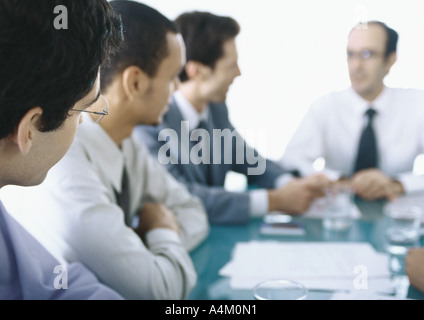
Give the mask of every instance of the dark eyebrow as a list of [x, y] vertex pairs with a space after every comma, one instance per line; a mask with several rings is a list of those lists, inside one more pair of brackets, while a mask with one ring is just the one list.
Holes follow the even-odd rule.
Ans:
[[83, 106], [81, 109], [85, 109], [89, 107], [98, 101], [101, 95], [101, 92], [99, 91], [96, 97], [89, 103]]

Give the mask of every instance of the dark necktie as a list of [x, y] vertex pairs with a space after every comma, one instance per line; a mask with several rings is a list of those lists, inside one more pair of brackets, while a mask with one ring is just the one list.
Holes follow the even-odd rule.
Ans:
[[374, 132], [373, 125], [373, 120], [376, 113], [374, 109], [371, 108], [367, 110], [366, 114], [368, 117], [368, 124], [364, 129], [360, 138], [359, 146], [358, 151], [354, 172], [370, 168], [375, 168], [378, 166], [377, 145], [376, 137]]
[[200, 120], [196, 128], [197, 129], [203, 129], [208, 130], [207, 125], [207, 120], [203, 119], [201, 120]]
[[130, 189], [128, 175], [126, 169], [124, 165], [121, 186], [121, 191], [120, 193], [116, 192], [117, 201], [119, 206], [120, 206], [124, 213], [124, 217], [126, 225], [129, 226], [131, 225], [130, 216]]

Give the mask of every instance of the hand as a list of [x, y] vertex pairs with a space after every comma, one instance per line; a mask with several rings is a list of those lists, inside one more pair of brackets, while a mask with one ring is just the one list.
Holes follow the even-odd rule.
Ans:
[[269, 205], [269, 211], [280, 211], [292, 214], [301, 214], [308, 210], [311, 204], [315, 199], [324, 195], [324, 188], [332, 182], [323, 175], [319, 174], [318, 175], [310, 176], [306, 178], [297, 179], [293, 179], [283, 187], [278, 189], [268, 191]]
[[408, 276], [411, 285], [424, 293], [424, 250], [420, 248], [414, 248], [409, 250], [407, 257], [405, 258], [406, 266], [406, 273]]
[[140, 211], [139, 214], [139, 224], [135, 231], [143, 240], [146, 233], [154, 229], [161, 228], [167, 228], [179, 233], [180, 229], [176, 218], [173, 212], [166, 207], [166, 206], [162, 204], [150, 203], [146, 203]]
[[335, 184], [335, 182], [331, 180], [326, 176], [322, 174], [316, 174], [304, 178], [302, 179], [313, 191], [315, 195], [315, 198], [325, 196], [325, 190], [326, 188]]
[[393, 200], [401, 194], [404, 193], [404, 189], [401, 183], [383, 174], [380, 170], [376, 169], [368, 169], [360, 171], [354, 175], [351, 179], [350, 185], [354, 193], [362, 198], [366, 200], [376, 200], [382, 198], [386, 198], [391, 201]]

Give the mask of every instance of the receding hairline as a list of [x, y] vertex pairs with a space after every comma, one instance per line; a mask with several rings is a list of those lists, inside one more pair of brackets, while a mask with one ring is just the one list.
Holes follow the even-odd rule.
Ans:
[[[386, 53], [389, 42], [389, 30], [388, 32], [387, 27], [384, 23], [377, 21], [368, 21], [370, 22], [363, 23], [359, 23], [354, 27], [351, 30], [348, 35], [348, 41], [354, 31], [368, 30], [369, 28], [367, 27], [371, 26], [375, 26], [380, 28], [383, 32], [385, 36], [384, 43], [384, 48], [383, 48]], [[358, 28], [358, 26], [363, 26], [365, 23], [366, 27], [367, 28]]]
[[[349, 38], [352, 33], [353, 32], [359, 30], [367, 30], [368, 28], [368, 26], [377, 26], [381, 28], [384, 32], [385, 33], [387, 38], [388, 38], [388, 33], [386, 28], [387, 28], [385, 24], [381, 22], [375, 21], [371, 21], [369, 22], [363, 23], [359, 23], [354, 26], [350, 31], [348, 35]], [[366, 27], [364, 28], [363, 26], [365, 25]]]

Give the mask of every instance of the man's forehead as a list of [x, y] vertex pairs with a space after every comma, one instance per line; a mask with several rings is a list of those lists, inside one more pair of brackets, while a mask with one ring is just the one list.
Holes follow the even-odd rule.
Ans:
[[181, 68], [185, 63], [186, 56], [185, 49], [185, 44], [183, 39], [181, 35], [169, 32], [168, 32], [167, 36], [167, 40], [169, 52], [167, 56], [168, 57], [165, 57], [161, 63], [161, 66], [166, 64], [166, 67], [169, 67], [169, 64], [179, 64]]
[[181, 34], [177, 34], [177, 42], [178, 40], [181, 56], [181, 63], [183, 67], [186, 63], [186, 48], [184, 40]]
[[387, 37], [386, 33], [383, 27], [379, 25], [375, 24], [370, 24], [365, 28], [353, 29], [350, 34], [348, 38], [348, 47], [356, 47], [361, 46], [365, 48], [379, 48], [383, 49], [385, 45]]
[[218, 60], [233, 60], [238, 58], [238, 54], [237, 47], [235, 39], [235, 37], [224, 42], [223, 45], [222, 50], [223, 48], [223, 56]]

